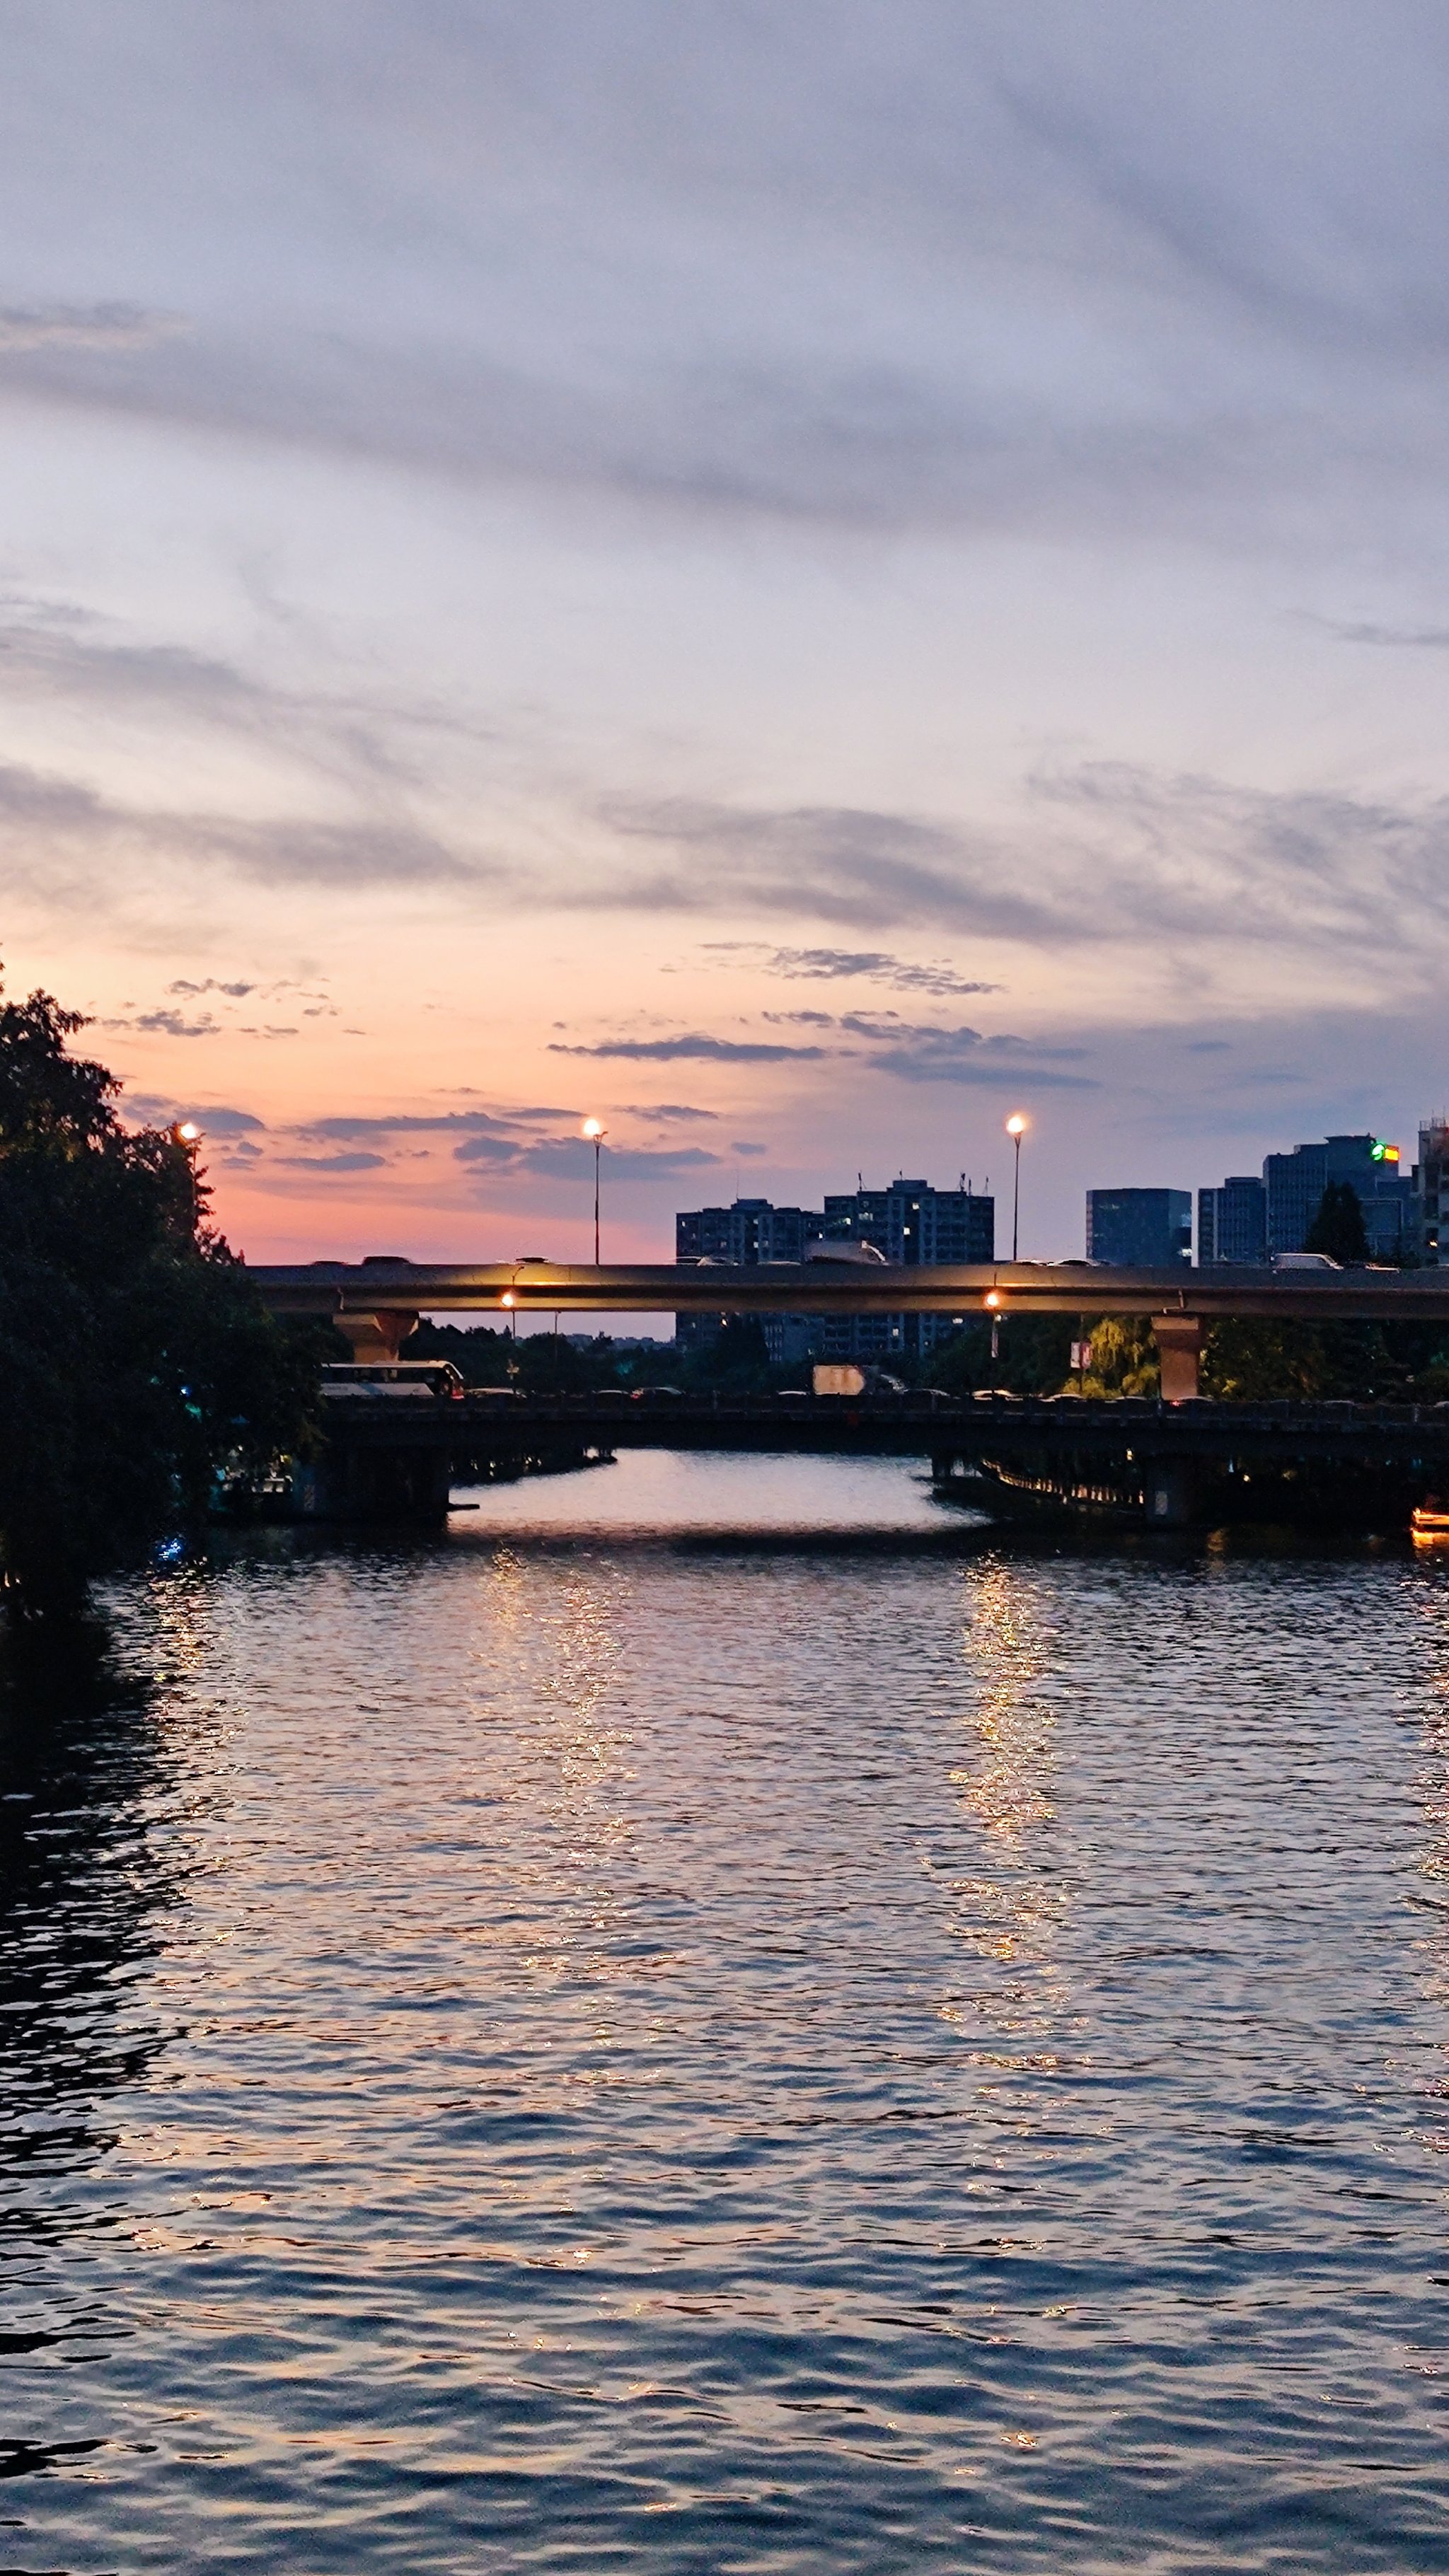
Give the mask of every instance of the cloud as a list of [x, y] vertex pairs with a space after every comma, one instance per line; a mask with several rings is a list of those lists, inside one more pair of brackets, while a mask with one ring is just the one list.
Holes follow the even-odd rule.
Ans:
[[768, 1153], [769, 1147], [764, 1143], [745, 1140], [732, 1140], [731, 1150], [736, 1154], [749, 1157], [763, 1156]]
[[1397, 627], [1392, 625], [1319, 619], [1314, 622], [1325, 626], [1341, 640], [1363, 645], [1431, 650], [1436, 651], [1449, 650], [1449, 627]]
[[999, 840], [907, 814], [846, 807], [735, 808], [695, 799], [672, 798], [656, 801], [610, 799], [602, 814], [626, 846], [633, 840], [666, 846], [681, 865], [576, 893], [579, 904], [677, 911], [715, 911], [738, 907], [766, 915], [783, 911], [857, 925], [899, 926], [913, 922], [1030, 939], [1054, 927], [1054, 907], [1023, 891], [1020, 862], [1008, 865]]
[[665, 1103], [661, 1104], [634, 1104], [626, 1114], [641, 1117], [683, 1122], [702, 1122], [717, 1123], [719, 1113], [680, 1104]]
[[590, 1045], [550, 1042], [549, 1052], [578, 1057], [617, 1058], [633, 1061], [661, 1061], [690, 1060], [735, 1063], [772, 1063], [820, 1058], [827, 1050], [814, 1046], [792, 1047], [761, 1042], [741, 1042], [696, 1033], [654, 1040], [609, 1040]]
[[[1121, 0], [1013, 11], [920, 0], [905, 24], [874, 0], [803, 0], [790, 10], [669, 11], [622, 0], [615, 6], [419, 11], [353, 10], [331, 44], [326, 11], [302, 10], [283, 43], [245, 41], [249, 21], [214, 11], [142, 72], [98, 16], [80, 43], [68, 12], [27, 12], [14, 77], [37, 110], [8, 151], [11, 235], [173, 273], [190, 323], [148, 307], [32, 299], [9, 306], [5, 374], [46, 401], [421, 470], [710, 520], [765, 513], [813, 527], [991, 530], [1249, 544], [1268, 526], [1307, 540], [1438, 480], [1445, 307], [1436, 134], [1423, 106], [1449, 79], [1449, 42], [1434, 10], [1392, 4], [1370, 24], [1343, 0], [1231, 16], [1231, 33], [1206, 61], [1192, 21]], [[312, 150], [296, 153], [297, 98], [308, 99]]]
[[[475, 1138], [458, 1145], [454, 1158], [461, 1163], [487, 1162], [491, 1167], [542, 1176], [587, 1179], [594, 1173], [593, 1143], [581, 1138], [546, 1139], [510, 1149], [492, 1138]], [[608, 1173], [612, 1179], [653, 1178], [718, 1164], [720, 1157], [700, 1147], [651, 1148], [609, 1144], [606, 1148]]]
[[305, 1132], [312, 1139], [345, 1142], [374, 1137], [420, 1134], [486, 1134], [495, 1132], [516, 1142], [519, 1126], [542, 1118], [574, 1115], [570, 1112], [531, 1109], [502, 1115], [482, 1110], [366, 1115], [334, 1114], [308, 1122]]
[[214, 992], [231, 998], [245, 998], [258, 989], [254, 984], [243, 982], [222, 982], [212, 977], [200, 982], [179, 979], [171, 983], [167, 989], [173, 995], [197, 999]]
[[1397, 801], [1336, 790], [1259, 788], [1221, 777], [1100, 760], [1040, 767], [1024, 781], [1021, 813], [989, 838], [944, 821], [850, 808], [735, 809], [677, 799], [609, 808], [621, 836], [672, 846], [674, 865], [579, 896], [579, 901], [680, 910], [784, 910], [863, 924], [925, 924], [1020, 942], [1043, 955], [1126, 942], [1139, 950], [1150, 941], [1198, 965], [1206, 943], [1219, 953], [1257, 949], [1406, 971], [1405, 949], [1417, 936], [1424, 952], [1406, 970], [1423, 974], [1449, 929], [1449, 796]]
[[158, 1008], [145, 1013], [120, 1016], [103, 1021], [101, 1025], [109, 1030], [132, 1030], [138, 1033], [184, 1039], [195, 1039], [217, 1035], [220, 1026], [209, 1013], [189, 1022], [181, 1013], [169, 1008]]
[[914, 1046], [884, 1051], [872, 1059], [877, 1069], [912, 1083], [946, 1082], [1019, 1091], [1028, 1085], [1035, 1089], [1093, 1090], [1100, 1087], [1095, 1079], [1031, 1060], [1007, 1064], [980, 1051], [947, 1042], [935, 1047]]
[[386, 1156], [371, 1152], [346, 1152], [327, 1156], [281, 1156], [274, 1159], [281, 1169], [328, 1173], [353, 1173], [379, 1169], [385, 1165]]
[[0, 357], [45, 350], [101, 352], [150, 350], [186, 331], [184, 317], [121, 303], [105, 303], [92, 305], [0, 306]]
[[7, 843], [16, 871], [41, 888], [51, 884], [50, 854], [63, 850], [83, 864], [156, 857], [188, 865], [216, 864], [271, 887], [293, 884], [336, 889], [439, 886], [477, 888], [494, 873], [484, 862], [462, 858], [431, 835], [402, 822], [362, 817], [342, 822], [279, 816], [258, 823], [201, 811], [188, 814], [120, 805], [82, 783], [11, 764], [0, 768], [0, 847]]
[[191, 1119], [202, 1128], [205, 1140], [227, 1140], [265, 1133], [265, 1123], [256, 1115], [236, 1107], [146, 1094], [123, 1096], [123, 1111], [149, 1125], [165, 1126]]
[[846, 951], [829, 948], [770, 948], [765, 942], [704, 942], [705, 954], [741, 953], [750, 955], [764, 972], [791, 980], [865, 980], [896, 989], [946, 997], [1000, 991], [1000, 984], [964, 979], [947, 963], [913, 963], [881, 951]]

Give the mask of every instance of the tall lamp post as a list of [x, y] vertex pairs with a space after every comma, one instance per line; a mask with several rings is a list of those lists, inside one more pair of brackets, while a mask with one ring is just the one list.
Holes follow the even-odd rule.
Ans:
[[608, 1130], [597, 1118], [591, 1117], [584, 1122], [582, 1130], [583, 1137], [593, 1143], [595, 1155], [594, 1227], [594, 1259], [596, 1268], [601, 1265], [600, 1244], [600, 1166], [602, 1142]]
[[1020, 1161], [1021, 1143], [1029, 1122], [1023, 1113], [1015, 1112], [1006, 1121], [1006, 1132], [1012, 1137], [1014, 1148], [1012, 1260], [1016, 1262], [1018, 1257]]
[[190, 1174], [194, 1217], [199, 1214], [201, 1206], [197, 1167], [197, 1149], [202, 1139], [202, 1130], [195, 1121], [186, 1120], [174, 1124], [170, 1131], [172, 1138], [186, 1153]]

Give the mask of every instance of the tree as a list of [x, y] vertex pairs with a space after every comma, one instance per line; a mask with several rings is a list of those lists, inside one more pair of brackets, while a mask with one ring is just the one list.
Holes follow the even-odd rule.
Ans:
[[1077, 1328], [1069, 1317], [1015, 1313], [998, 1318], [996, 1330], [997, 1354], [991, 1356], [992, 1321], [984, 1316], [970, 1320], [932, 1353], [922, 1373], [923, 1382], [954, 1394], [966, 1394], [978, 1388], [996, 1387], [1024, 1394], [1055, 1393], [1068, 1378], [1070, 1345]]
[[1149, 1317], [1097, 1317], [1090, 1330], [1091, 1364], [1081, 1386], [1085, 1396], [1159, 1396], [1161, 1383], [1160, 1356]]
[[70, 1052], [83, 1020], [42, 992], [0, 1007], [0, 1586], [8, 1612], [26, 1618], [77, 1612], [92, 1577], [139, 1558], [162, 1537], [203, 1519], [217, 1472], [225, 1461], [244, 1482], [303, 1436], [314, 1370], [302, 1340], [288, 1336], [262, 1308], [241, 1264], [209, 1221], [206, 1179], [181, 1139], [158, 1130], [126, 1131], [114, 1106], [121, 1087], [103, 1065]]
[[1350, 1181], [1327, 1182], [1316, 1214], [1304, 1240], [1303, 1250], [1324, 1256], [1345, 1265], [1366, 1263], [1370, 1256], [1361, 1200]]

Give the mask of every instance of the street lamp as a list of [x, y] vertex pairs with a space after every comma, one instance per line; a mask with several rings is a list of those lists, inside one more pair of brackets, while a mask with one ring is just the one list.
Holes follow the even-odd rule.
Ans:
[[595, 1267], [600, 1266], [600, 1161], [602, 1141], [608, 1131], [597, 1118], [590, 1117], [583, 1123], [582, 1136], [593, 1143], [595, 1155], [594, 1230]]
[[1015, 1111], [1006, 1120], [1006, 1132], [1012, 1137], [1014, 1148], [1013, 1212], [1012, 1259], [1014, 1264], [1018, 1258], [1020, 1161], [1021, 1141], [1029, 1123], [1025, 1114]]

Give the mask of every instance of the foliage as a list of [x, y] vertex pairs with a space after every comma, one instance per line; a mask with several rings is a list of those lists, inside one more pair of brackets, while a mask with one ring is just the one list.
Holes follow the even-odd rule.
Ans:
[[1087, 1397], [1119, 1396], [1156, 1398], [1160, 1391], [1160, 1356], [1149, 1318], [1104, 1316], [1094, 1319], [1090, 1327], [1091, 1365], [1080, 1384]]
[[437, 1325], [424, 1320], [401, 1348], [404, 1360], [447, 1359], [457, 1366], [469, 1387], [500, 1387], [511, 1384], [530, 1394], [584, 1393], [600, 1388], [672, 1380], [678, 1363], [671, 1344], [648, 1350], [630, 1349], [601, 1334], [582, 1344], [567, 1334], [527, 1333], [518, 1336], [486, 1326]]
[[1316, 1214], [1304, 1240], [1304, 1251], [1325, 1256], [1344, 1265], [1367, 1263], [1370, 1254], [1361, 1201], [1352, 1183], [1329, 1181], [1325, 1188]]
[[113, 1105], [120, 1086], [101, 1064], [71, 1054], [69, 1042], [84, 1022], [42, 993], [0, 1008], [0, 1578], [12, 1613], [76, 1612], [90, 1577], [140, 1556], [161, 1537], [203, 1517], [216, 1471], [225, 1459], [242, 1479], [263, 1473], [277, 1451], [303, 1436], [312, 1368], [304, 1336], [288, 1337], [263, 1310], [240, 1264], [207, 1220], [207, 1186], [184, 1143], [160, 1131], [126, 1132]]
[[1294, 1320], [1226, 1318], [1213, 1324], [1206, 1338], [1201, 1376], [1202, 1393], [1222, 1399], [1248, 1402], [1290, 1399], [1336, 1400], [1437, 1401], [1449, 1390], [1449, 1360], [1443, 1323], [1312, 1323]]
[[988, 1318], [972, 1319], [931, 1355], [922, 1372], [922, 1382], [959, 1395], [992, 1386], [1020, 1394], [1054, 1393], [1067, 1381], [1071, 1342], [1078, 1330], [1070, 1318], [1019, 1314], [997, 1319], [997, 1357], [991, 1358], [992, 1321]]

